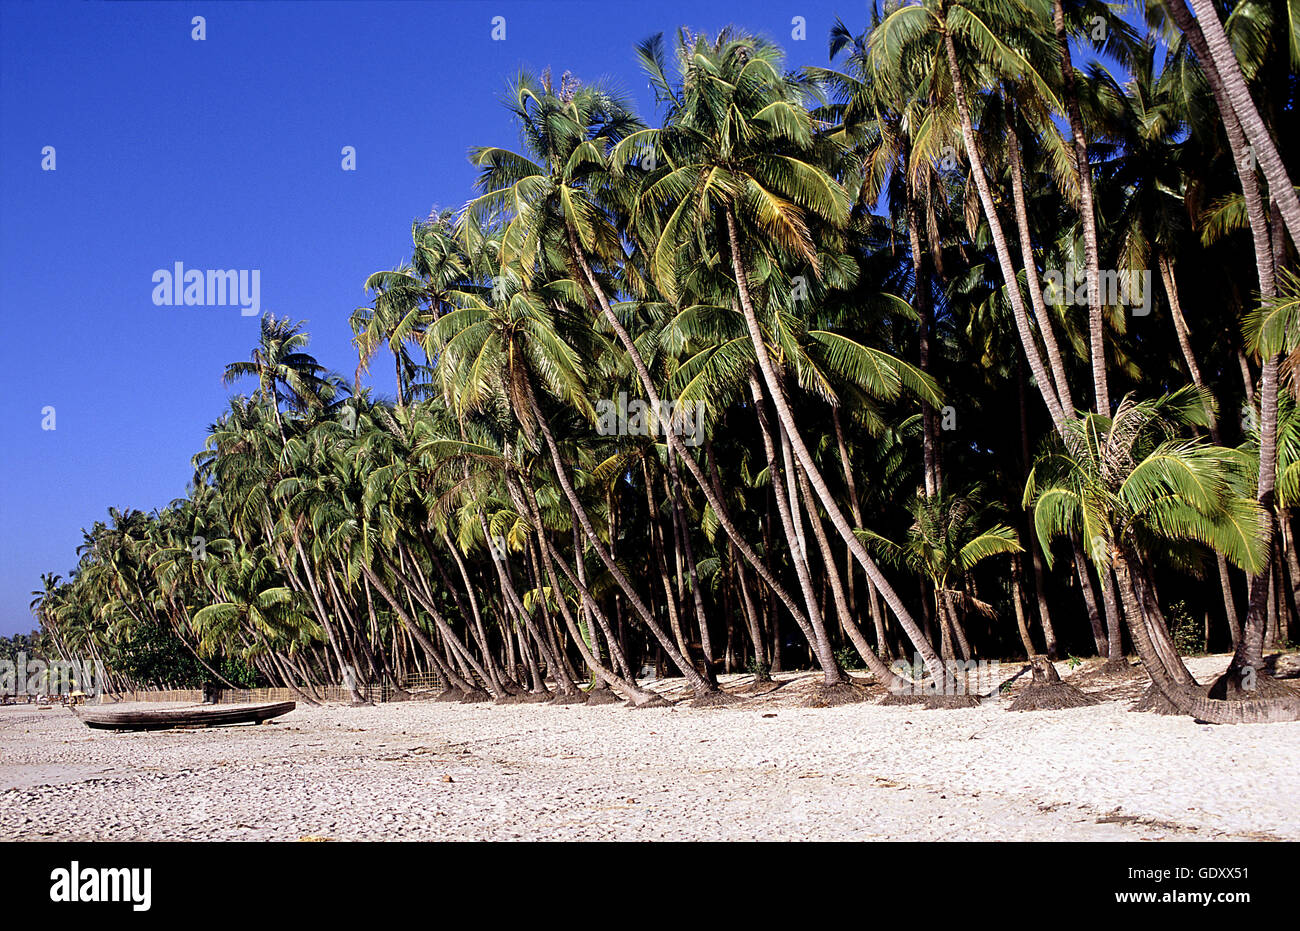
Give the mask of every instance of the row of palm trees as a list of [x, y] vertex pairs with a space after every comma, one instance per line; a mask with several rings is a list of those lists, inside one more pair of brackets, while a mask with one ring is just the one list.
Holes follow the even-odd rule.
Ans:
[[[1294, 122], [1296, 40], [1280, 3], [1239, 1], [1224, 24], [1209, 0], [1147, 2], [1144, 36], [1106, 5], [1083, 0], [926, 0], [877, 8], [863, 33], [835, 24], [828, 67], [786, 71], [777, 45], [739, 29], [652, 37], [635, 50], [662, 114], [649, 126], [608, 86], [520, 73], [505, 101], [523, 145], [473, 149], [478, 190], [463, 208], [413, 223], [410, 261], [366, 280], [373, 300], [350, 317], [360, 361], [351, 384], [311, 357], [301, 324], [267, 315], [251, 359], [226, 367], [227, 382], [257, 382], [212, 425], [189, 495], [157, 513], [116, 512], [90, 532], [71, 580], [48, 577], [35, 610], [62, 650], [111, 655], [143, 628], [167, 629], [209, 676], [229, 683], [234, 669], [315, 698], [327, 682], [403, 684], [426, 672], [466, 698], [659, 701], [641, 682], [648, 666], [685, 678], [699, 702], [727, 703], [718, 672], [815, 666], [825, 703], [862, 697], [851, 666], [898, 690], [918, 685], [891, 660], [916, 657], [933, 683], [959, 658], [1094, 649], [1122, 670], [1126, 635], [1152, 680], [1153, 705], [1222, 722], [1300, 716], [1300, 698], [1264, 674], [1264, 650], [1285, 640], [1300, 589], [1291, 507], [1300, 491], [1300, 426], [1288, 386], [1300, 336], [1300, 279], [1295, 278], [1295, 193], [1275, 143]], [[1167, 622], [1169, 591], [1206, 594], [1205, 643], [1232, 643], [1234, 663], [1208, 694], [1186, 671]], [[650, 416], [648, 428], [610, 435], [596, 411], [621, 395], [700, 414], [701, 437]], [[1108, 271], [1155, 268], [1161, 289], [1136, 310], [1104, 291]], [[394, 359], [396, 400], [378, 400], [360, 379], [383, 351]], [[1131, 77], [1121, 84], [1097, 64], [1076, 71], [1071, 49], [1091, 48], [1124, 63]], [[1084, 285], [1063, 297], [1045, 284], [1064, 267], [1082, 268]]]

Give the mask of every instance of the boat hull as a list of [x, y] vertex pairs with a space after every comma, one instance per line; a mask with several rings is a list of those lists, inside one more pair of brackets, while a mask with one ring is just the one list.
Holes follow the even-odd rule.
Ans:
[[256, 724], [286, 714], [295, 709], [296, 703], [291, 701], [265, 704], [146, 710], [127, 710], [117, 711], [84, 708], [73, 709], [76, 716], [90, 728], [112, 730], [161, 730], [177, 728], [202, 728], [243, 724]]

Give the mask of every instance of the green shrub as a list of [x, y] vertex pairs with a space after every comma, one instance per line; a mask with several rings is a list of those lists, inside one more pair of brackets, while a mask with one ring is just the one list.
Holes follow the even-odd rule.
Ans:
[[1171, 638], [1177, 651], [1181, 654], [1195, 654], [1204, 652], [1204, 642], [1203, 619], [1194, 616], [1184, 600], [1178, 599], [1171, 603], [1167, 612], [1166, 621]]

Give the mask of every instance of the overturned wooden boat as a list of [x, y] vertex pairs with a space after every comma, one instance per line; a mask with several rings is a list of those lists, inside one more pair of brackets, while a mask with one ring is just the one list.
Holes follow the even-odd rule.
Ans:
[[110, 710], [97, 707], [89, 708], [84, 706], [73, 709], [73, 713], [89, 727], [97, 729], [120, 730], [160, 730], [176, 728], [200, 728], [244, 724], [258, 724], [285, 714], [295, 709], [296, 701], [274, 703], [152, 709]]

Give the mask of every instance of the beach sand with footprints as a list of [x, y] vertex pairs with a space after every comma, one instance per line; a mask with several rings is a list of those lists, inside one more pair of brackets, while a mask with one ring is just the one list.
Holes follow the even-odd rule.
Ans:
[[[366, 707], [306, 706], [265, 725], [143, 734], [88, 730], [64, 708], [0, 707], [0, 838], [8, 840], [284, 840], [347, 839], [622, 840], [969, 840], [1300, 839], [1300, 723], [1222, 727], [1128, 710], [1146, 678], [1109, 679], [1092, 660], [1076, 668], [1057, 662], [1061, 676], [1106, 701], [1063, 711], [1012, 712], [1009, 702], [1029, 678], [1023, 675], [1000, 700], [957, 711], [863, 703], [830, 708], [803, 708], [818, 679], [810, 673], [786, 675], [756, 695], [747, 675], [723, 677], [724, 686], [748, 695], [741, 703], [719, 708], [691, 709], [678, 679], [652, 683], [676, 705], [668, 708], [415, 701]], [[1190, 658], [1191, 671], [1204, 682], [1226, 665], [1227, 656]], [[1297, 666], [1297, 656], [1286, 656], [1278, 666]]]

